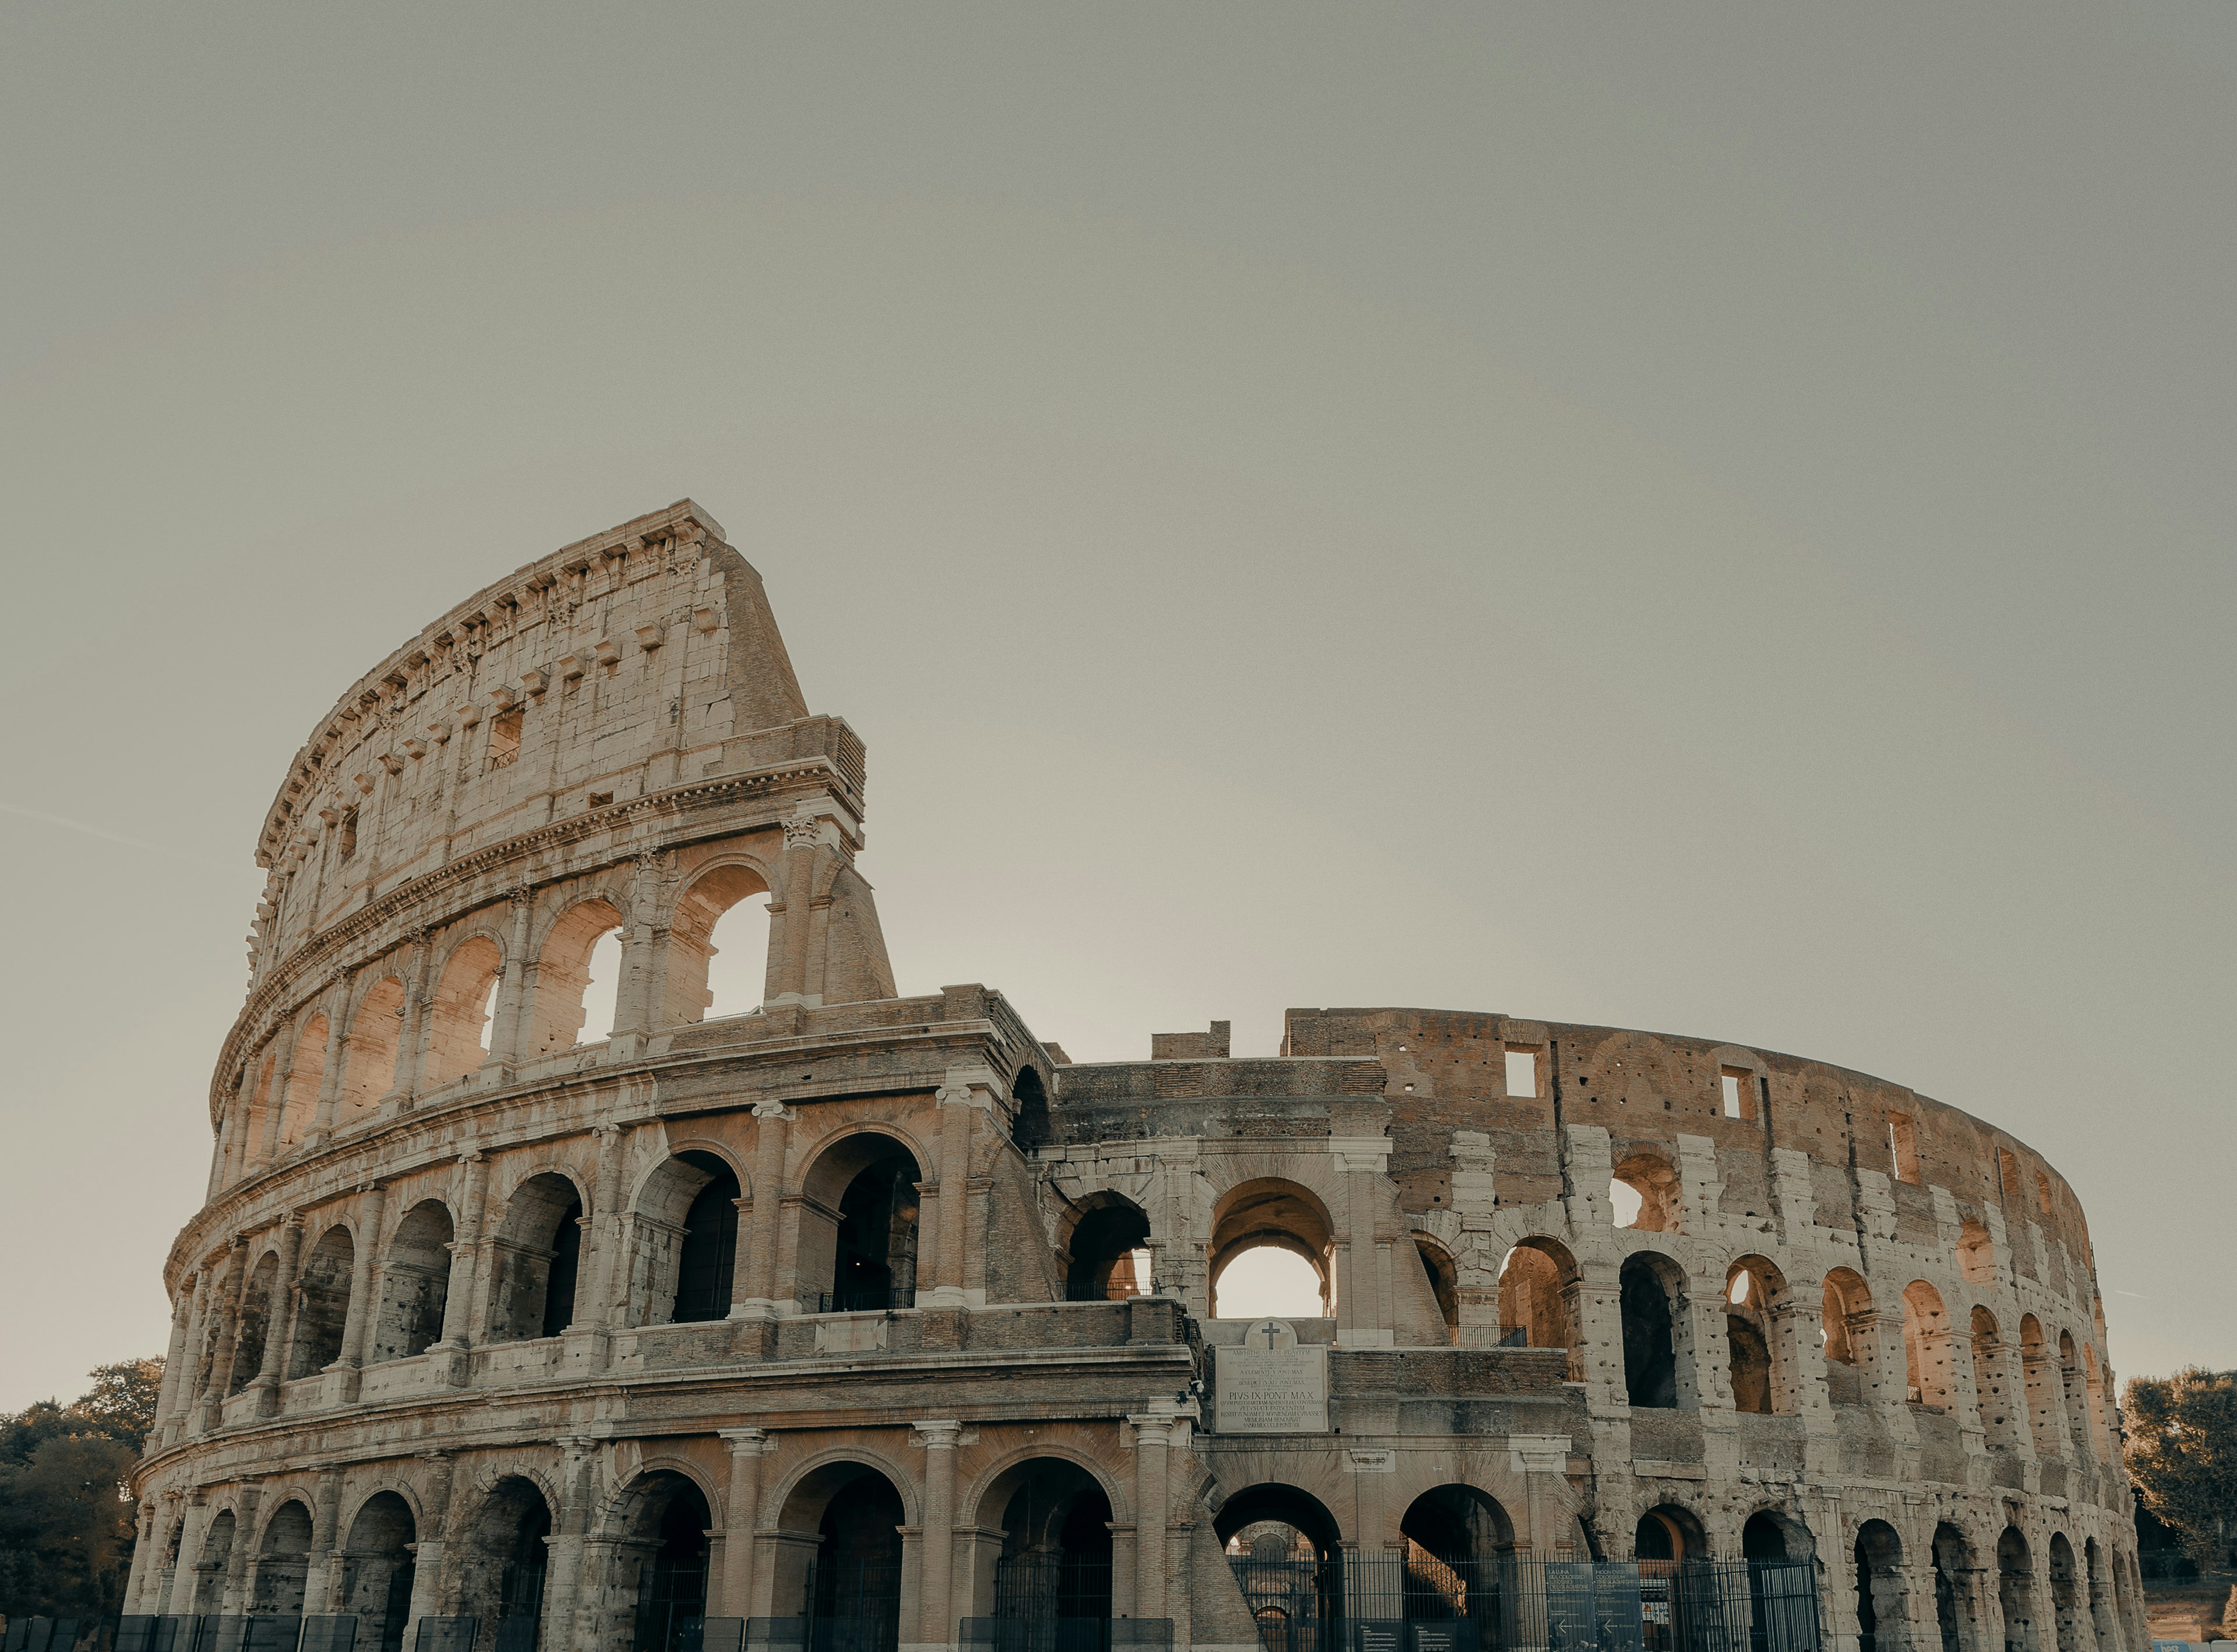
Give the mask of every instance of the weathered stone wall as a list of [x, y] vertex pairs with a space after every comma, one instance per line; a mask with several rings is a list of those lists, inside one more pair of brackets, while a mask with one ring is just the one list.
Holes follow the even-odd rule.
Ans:
[[[1874, 1650], [2141, 1648], [2133, 1539], [2087, 1227], [2069, 1187], [2021, 1142], [1956, 1109], [1843, 1068], [1699, 1040], [1415, 1009], [1293, 1010], [1279, 1058], [1232, 1059], [1226, 1030], [1154, 1035], [1150, 1061], [1072, 1066], [983, 986], [899, 998], [861, 876], [864, 749], [841, 720], [808, 712], [756, 573], [688, 500], [534, 562], [447, 613], [346, 693], [291, 766], [258, 844], [268, 870], [247, 1001], [214, 1074], [211, 1192], [165, 1265], [175, 1312], [160, 1416], [141, 1475], [135, 1609], [353, 1611], [369, 1643], [429, 1616], [534, 1616], [548, 1648], [637, 1645], [645, 1602], [674, 1595], [674, 1532], [703, 1546], [703, 1610], [782, 1616], [812, 1605], [815, 1564], [887, 1579], [899, 1644], [951, 1647], [962, 1621], [1012, 1609], [1016, 1569], [1063, 1541], [1095, 1543], [1112, 1614], [1171, 1622], [1176, 1645], [1242, 1647], [1258, 1635], [1221, 1544], [1272, 1519], [1358, 1558], [1411, 1554], [1422, 1511], [1467, 1497], [1497, 1551], [1627, 1557], [1650, 1525], [1696, 1556], [1739, 1556], [1766, 1530], [1818, 1569], [1821, 1643], [1858, 1648], [1858, 1556], [1878, 1608]], [[1257, 1334], [1325, 1376], [1325, 1416], [1285, 1433], [1223, 1425], [1213, 1375]], [[1213, 1315], [1227, 1263], [1269, 1244], [1312, 1265], [1324, 1312], [1258, 1331]], [[706, 953], [724, 911], [767, 893], [771, 912], [762, 1007], [709, 1020]], [[622, 975], [611, 1028], [582, 1025], [590, 950], [617, 931]]]

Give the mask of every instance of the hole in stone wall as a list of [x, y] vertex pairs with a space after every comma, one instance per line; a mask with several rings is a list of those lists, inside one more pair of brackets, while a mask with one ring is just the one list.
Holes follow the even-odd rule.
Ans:
[[578, 1044], [604, 1041], [615, 1022], [621, 970], [622, 935], [617, 928], [603, 934], [591, 948], [587, 964], [588, 980], [583, 997], [584, 1020], [575, 1041]]
[[1611, 1180], [1609, 1193], [1615, 1226], [1619, 1228], [1637, 1227], [1643, 1204], [1643, 1197], [1639, 1190], [1627, 1182], [1619, 1179]]
[[750, 1013], [762, 1007], [767, 973], [770, 922], [767, 894], [742, 898], [722, 914], [712, 931], [706, 981], [709, 996], [706, 1014], [709, 1018]]
[[487, 764], [488, 769], [494, 770], [511, 765], [517, 760], [521, 747], [524, 715], [518, 709], [503, 713], [491, 721], [490, 727]]
[[1891, 1114], [1888, 1120], [1891, 1172], [1897, 1180], [1915, 1185], [1920, 1180], [1915, 1121], [1906, 1115]]
[[1504, 1051], [1506, 1094], [1512, 1099], [1535, 1098], [1538, 1094], [1535, 1051], [1529, 1049], [1509, 1047]]

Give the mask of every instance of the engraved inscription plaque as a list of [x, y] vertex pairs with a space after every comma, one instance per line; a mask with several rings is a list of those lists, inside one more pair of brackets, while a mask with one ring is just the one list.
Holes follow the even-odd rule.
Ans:
[[1300, 1345], [1292, 1327], [1281, 1319], [1263, 1319], [1251, 1324], [1241, 1345], [1217, 1348], [1215, 1363], [1217, 1430], [1222, 1433], [1297, 1433], [1329, 1431], [1327, 1401], [1327, 1351], [1324, 1345]]

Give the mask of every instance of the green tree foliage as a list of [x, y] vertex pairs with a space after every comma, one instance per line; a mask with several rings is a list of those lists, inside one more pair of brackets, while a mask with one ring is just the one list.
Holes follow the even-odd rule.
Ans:
[[129, 1483], [152, 1421], [163, 1365], [160, 1359], [139, 1359], [99, 1367], [87, 1393], [68, 1406], [46, 1399], [13, 1415], [0, 1414], [0, 1610], [14, 1615], [91, 1617], [113, 1616], [120, 1608], [135, 1532]]
[[2180, 1536], [2188, 1554], [2204, 1569], [2217, 1563], [2217, 1517], [2237, 1507], [2237, 1371], [2216, 1373], [2189, 1367], [2168, 1378], [2133, 1378], [2124, 1390], [2123, 1411], [2127, 1428], [2126, 1465], [2141, 1500], [2152, 1513]]

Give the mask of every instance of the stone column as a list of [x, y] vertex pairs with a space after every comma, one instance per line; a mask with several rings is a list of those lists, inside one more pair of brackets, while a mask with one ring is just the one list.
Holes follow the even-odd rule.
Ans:
[[305, 1616], [326, 1615], [334, 1611], [333, 1597], [340, 1586], [344, 1562], [344, 1535], [339, 1529], [342, 1476], [340, 1466], [328, 1463], [317, 1466], [318, 1479], [314, 1496], [313, 1528], [302, 1610]]
[[151, 1576], [156, 1569], [155, 1541], [156, 1507], [154, 1498], [142, 1498], [136, 1510], [135, 1548], [123, 1597], [122, 1614], [139, 1615], [148, 1610], [143, 1602], [148, 1591]]
[[202, 1490], [195, 1488], [185, 1494], [185, 1504], [181, 1512], [181, 1534], [180, 1553], [174, 1572], [169, 1600], [166, 1602], [175, 1615], [186, 1615], [200, 1610], [196, 1588], [201, 1565], [201, 1552], [207, 1527], [208, 1511]]
[[773, 926], [771, 953], [777, 961], [776, 978], [768, 1001], [771, 1005], [789, 1002], [820, 1004], [820, 994], [810, 995], [807, 977], [808, 945], [815, 864], [822, 836], [822, 823], [812, 816], [797, 816], [784, 823], [782, 888], [769, 903]]
[[471, 1329], [490, 1165], [485, 1154], [472, 1150], [459, 1157], [466, 1184], [461, 1204], [461, 1217], [449, 1247], [450, 1260], [441, 1336], [428, 1351], [444, 1354], [443, 1378], [451, 1385], [464, 1385], [469, 1374], [465, 1354], [472, 1343]]
[[427, 1013], [434, 988], [429, 978], [432, 955], [425, 928], [412, 932], [412, 955], [407, 972], [408, 981], [394, 1087], [408, 1107], [421, 1088], [432, 1020]]
[[441, 1614], [445, 1580], [443, 1576], [449, 1515], [456, 1465], [451, 1451], [438, 1450], [418, 1454], [431, 1465], [423, 1506], [424, 1521], [414, 1551], [415, 1570], [407, 1612], [406, 1647], [417, 1644], [419, 1620]]
[[597, 1284], [590, 1299], [590, 1326], [604, 1332], [622, 1328], [627, 1321], [622, 1301], [629, 1286], [621, 1256], [624, 1231], [620, 1206], [624, 1153], [624, 1133], [618, 1126], [604, 1123], [593, 1131], [598, 1140], [598, 1159], [591, 1233], [596, 1246], [591, 1272]]
[[1335, 1289], [1338, 1345], [1347, 1346], [1391, 1346], [1396, 1340], [1391, 1309], [1377, 1238], [1376, 1208], [1379, 1183], [1387, 1166], [1390, 1144], [1388, 1137], [1330, 1137], [1329, 1146], [1346, 1193], [1341, 1207], [1331, 1213], [1337, 1225]]
[[1166, 1591], [1167, 1464], [1175, 1419], [1169, 1411], [1161, 1410], [1127, 1417], [1133, 1430], [1136, 1452], [1136, 1567], [1134, 1615], [1144, 1619], [1168, 1618]]
[[582, 1591], [584, 1540], [591, 1495], [586, 1483], [594, 1442], [580, 1437], [563, 1437], [555, 1441], [561, 1452], [558, 1471], [561, 1507], [553, 1511], [556, 1528], [547, 1544], [548, 1563], [539, 1645], [556, 1649], [591, 1643], [576, 1640], [577, 1602]]
[[285, 1354], [294, 1332], [294, 1316], [291, 1310], [295, 1292], [295, 1272], [303, 1222], [300, 1213], [289, 1213], [281, 1225], [275, 1271], [267, 1299], [266, 1335], [260, 1367], [252, 1385], [260, 1391], [255, 1410], [260, 1417], [270, 1417], [278, 1410], [278, 1390], [285, 1368]]
[[927, 1646], [946, 1647], [954, 1644], [957, 1627], [950, 1608], [953, 1594], [956, 1449], [962, 1425], [956, 1420], [921, 1420], [913, 1424], [913, 1442], [927, 1452], [924, 1486], [921, 1582], [921, 1607], [917, 1640]]
[[267, 1164], [277, 1158], [284, 1117], [286, 1095], [293, 1058], [297, 1029], [293, 1023], [283, 1027], [272, 1043], [272, 1074], [265, 1092], [266, 1115], [261, 1139], [255, 1150], [255, 1156]]
[[218, 1609], [221, 1614], [239, 1615], [247, 1609], [247, 1568], [256, 1543], [257, 1525], [255, 1514], [261, 1490], [254, 1485], [244, 1488], [238, 1499], [234, 1536], [226, 1562]]
[[751, 1616], [755, 1577], [755, 1556], [761, 1493], [762, 1457], [772, 1447], [769, 1432], [758, 1427], [719, 1430], [720, 1437], [729, 1444], [729, 1476], [725, 1502], [724, 1541], [719, 1595], [709, 1602], [708, 1616]]
[[377, 1254], [382, 1236], [385, 1189], [376, 1182], [361, 1190], [348, 1305], [346, 1309], [341, 1356], [327, 1371], [332, 1373], [324, 1398], [327, 1404], [352, 1404], [359, 1396], [362, 1369], [372, 1345], [373, 1325], [378, 1313], [377, 1294], [379, 1279]]
[[774, 1297], [790, 1117], [781, 1100], [763, 1099], [752, 1108], [756, 1127], [751, 1204], [746, 1243], [740, 1247], [737, 1259], [742, 1289], [734, 1284], [731, 1318], [768, 1318], [783, 1311]]
[[656, 1027], [655, 996], [661, 971], [656, 968], [657, 944], [663, 933], [658, 922], [659, 882], [656, 857], [650, 853], [638, 856], [632, 883], [628, 921], [624, 934], [614, 1040], [630, 1041], [618, 1046], [617, 1053], [624, 1056], [637, 1053], [638, 1041], [650, 1035]]
[[[921, 1306], [961, 1307], [968, 1305], [967, 1218], [973, 1136], [977, 1112], [991, 1100], [990, 1094], [954, 1072], [936, 1096], [936, 1110], [941, 1124], [936, 1233], [931, 1291], [918, 1290], [915, 1301]], [[920, 1260], [920, 1279], [924, 1271]]]
[[246, 1260], [247, 1240], [238, 1235], [230, 1242], [228, 1268], [213, 1310], [212, 1329], [217, 1338], [208, 1384], [202, 1394], [200, 1425], [202, 1432], [216, 1427], [221, 1418], [222, 1404], [229, 1390], [241, 1308], [246, 1298], [250, 1277]]
[[199, 1275], [191, 1272], [182, 1278], [173, 1302], [170, 1333], [166, 1350], [163, 1378], [161, 1382], [152, 1435], [158, 1444], [168, 1443], [172, 1434], [172, 1423], [178, 1407], [180, 1393], [187, 1380], [184, 1371], [192, 1315], [194, 1293]]
[[349, 1026], [346, 988], [338, 988], [330, 994], [324, 1008], [329, 1030], [313, 1126], [307, 1133], [303, 1145], [306, 1152], [322, 1146], [330, 1139], [348, 1066], [348, 1032], [354, 1029]]
[[490, 1058], [483, 1066], [518, 1064], [526, 1039], [527, 959], [533, 903], [532, 891], [523, 886], [508, 892], [511, 905], [511, 938], [507, 948], [491, 1029]]
[[2055, 1349], [2046, 1347], [2023, 1352], [2025, 1392], [2032, 1432], [2038, 1432], [2037, 1450], [2040, 1457], [2070, 1463], [2074, 1454], [2067, 1430], [2062, 1383]]
[[1525, 1479], [1529, 1546], [1540, 1558], [1551, 1558], [1556, 1543], [1573, 1543], [1567, 1490], [1567, 1465], [1572, 1442], [1568, 1436], [1509, 1435], [1508, 1443], [1511, 1469]]

